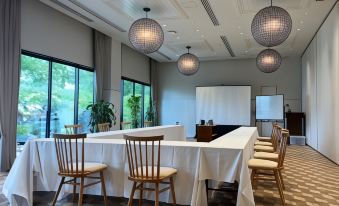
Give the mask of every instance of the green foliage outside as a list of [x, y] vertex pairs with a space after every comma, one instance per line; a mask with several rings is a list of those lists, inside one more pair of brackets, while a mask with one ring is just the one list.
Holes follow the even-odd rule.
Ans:
[[[144, 85], [138, 83], [134, 83], [130, 81], [126, 80], [122, 80], [123, 82], [123, 100], [122, 104], [123, 110], [123, 118], [122, 116], [123, 121], [128, 122], [132, 122], [131, 108], [128, 105], [128, 101], [133, 95], [133, 90], [135, 87], [135, 96], [140, 96], [140, 100], [139, 104], [140, 106], [140, 110], [138, 114], [137, 115], [138, 123], [138, 127], [141, 127], [142, 115], [142, 111], [144, 112], [143, 117], [144, 115], [145, 120], [147, 120], [147, 111], [149, 110], [151, 102], [150, 99], [150, 86]], [[143, 98], [142, 99], [142, 94], [144, 94]], [[143, 106], [143, 111], [142, 109]]]
[[[17, 135], [17, 142], [24, 142], [28, 139], [45, 137], [46, 129], [46, 118], [48, 106], [48, 89], [49, 63], [48, 61], [24, 55], [21, 55], [21, 68], [18, 112]], [[74, 104], [75, 82], [75, 72], [76, 68], [61, 64], [52, 63], [52, 88], [51, 111], [51, 132], [62, 132], [64, 124], [73, 124], [74, 120]], [[88, 104], [93, 103], [93, 72], [79, 70], [79, 108], [78, 115], [79, 123], [84, 122], [88, 125], [89, 116], [85, 111]]]

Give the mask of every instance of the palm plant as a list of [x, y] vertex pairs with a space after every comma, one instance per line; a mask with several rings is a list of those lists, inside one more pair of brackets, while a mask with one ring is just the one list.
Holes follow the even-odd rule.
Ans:
[[90, 119], [89, 124], [91, 133], [92, 132], [98, 132], [98, 128], [97, 125], [103, 123], [109, 123], [110, 128], [111, 127], [116, 124], [116, 116], [114, 112], [114, 106], [112, 103], [103, 101], [104, 100], [101, 100], [97, 102], [87, 106], [86, 110], [90, 111]]
[[128, 99], [127, 104], [127, 105], [131, 110], [131, 123], [133, 128], [138, 128], [139, 125], [138, 114], [140, 114], [140, 108], [141, 110], [140, 104], [141, 96], [137, 96], [133, 95]]

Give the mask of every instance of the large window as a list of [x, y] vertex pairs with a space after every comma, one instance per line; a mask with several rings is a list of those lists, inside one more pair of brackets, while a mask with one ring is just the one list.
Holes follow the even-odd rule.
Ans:
[[150, 92], [150, 86], [147, 84], [124, 78], [123, 80], [122, 78], [122, 87], [121, 85], [122, 91], [122, 98], [121, 117], [121, 121], [126, 122], [131, 122], [131, 109], [129, 108], [127, 103], [129, 98], [133, 95], [142, 97], [141, 98], [140, 103], [140, 108], [141, 108], [140, 112], [138, 116], [139, 127], [143, 127], [145, 118], [146, 117], [146, 113], [150, 106], [150, 102], [151, 97]]
[[87, 128], [89, 116], [86, 110], [87, 105], [93, 103], [94, 93], [93, 69], [70, 63], [44, 56], [27, 52], [23, 52], [21, 56], [21, 68], [17, 127], [17, 142], [23, 142], [32, 138], [40, 138], [49, 137], [54, 133], [64, 133], [64, 124], [82, 124], [84, 128], [82, 132], [87, 132]]

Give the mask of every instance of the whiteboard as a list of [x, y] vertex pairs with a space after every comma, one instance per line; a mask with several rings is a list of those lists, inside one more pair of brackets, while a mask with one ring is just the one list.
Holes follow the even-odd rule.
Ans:
[[249, 126], [251, 119], [251, 86], [216, 86], [212, 87], [196, 87], [196, 124], [200, 123], [200, 120], [213, 120], [213, 124], [228, 125], [238, 125]]
[[283, 120], [284, 118], [284, 96], [282, 95], [273, 95], [269, 96], [256, 96], [256, 119], [259, 120]]

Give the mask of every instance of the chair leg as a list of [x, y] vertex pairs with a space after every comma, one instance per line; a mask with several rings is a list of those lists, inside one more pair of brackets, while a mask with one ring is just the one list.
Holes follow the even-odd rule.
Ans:
[[143, 192], [143, 186], [144, 186], [142, 182], [139, 186], [140, 187], [140, 191], [139, 202], [139, 206], [142, 206]]
[[134, 182], [133, 185], [132, 189], [128, 203], [128, 206], [132, 206], [133, 202], [133, 199], [136, 188], [137, 182]]
[[283, 190], [280, 179], [278, 172], [279, 171], [274, 171], [275, 178], [278, 189], [282, 203], [283, 206], [285, 205], [285, 201], [284, 197]]
[[101, 171], [100, 174], [102, 189], [102, 191], [103, 193], [105, 206], [109, 205], [108, 204], [108, 202], [106, 194], [105, 180], [104, 179], [103, 171]]
[[155, 206], [159, 206], [159, 183], [155, 183]]
[[281, 184], [284, 191], [285, 189], [285, 187], [282, 174], [280, 169], [279, 171], [278, 171], [281, 182]]
[[55, 205], [59, 194], [64, 183], [65, 177], [62, 177], [62, 178], [59, 185], [58, 189], [53, 200], [52, 205], [53, 206]]
[[80, 186], [79, 198], [78, 202], [78, 206], [82, 206], [83, 197], [84, 183], [84, 177], [81, 177]]
[[256, 170], [254, 169], [252, 169], [251, 177], [252, 187], [252, 188], [257, 189], [257, 186], [255, 178], [256, 174]]
[[75, 177], [74, 179], [73, 192], [73, 202], [75, 202], [76, 196], [76, 183], [77, 179]]
[[175, 194], [174, 185], [173, 177], [170, 177], [170, 185], [172, 194], [173, 204], [175, 206], [176, 204], [176, 198]]

